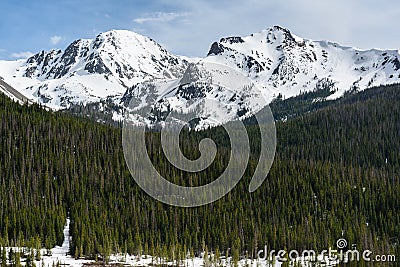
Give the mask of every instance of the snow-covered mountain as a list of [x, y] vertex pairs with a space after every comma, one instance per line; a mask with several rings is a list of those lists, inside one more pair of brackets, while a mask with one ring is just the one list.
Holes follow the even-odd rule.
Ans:
[[[285, 98], [298, 95], [303, 92], [324, 89], [331, 90], [330, 99], [338, 98], [349, 90], [360, 90], [383, 84], [400, 83], [400, 55], [398, 50], [362, 50], [325, 41], [314, 41], [301, 38], [293, 34], [289, 30], [275, 26], [244, 37], [228, 37], [212, 44], [206, 57], [199, 59], [194, 59], [173, 55], [150, 38], [128, 31], [121, 30], [102, 33], [92, 40], [76, 40], [63, 51], [59, 50], [43, 51], [25, 60], [13, 61], [0, 61], [0, 75], [5, 81], [27, 97], [54, 109], [62, 109], [78, 103], [94, 103], [106, 100], [120, 107], [126, 105], [131, 101], [136, 108], [151, 108], [153, 113], [146, 120], [152, 122], [162, 119], [164, 113], [173, 111], [192, 112], [195, 106], [199, 116], [205, 118], [217, 113], [211, 103], [221, 103], [226, 109], [226, 116], [219, 115], [223, 121], [246, 117], [259, 109], [260, 105], [268, 103], [278, 96]], [[235, 80], [245, 77], [257, 86], [253, 86], [244, 80], [235, 84]], [[204, 124], [211, 123], [205, 119]], [[238, 79], [238, 73], [243, 76]], [[265, 99], [260, 102], [262, 95]]]
[[383, 51], [374, 49], [370, 50], [362, 50], [350, 47], [345, 47], [335, 43], [324, 41], [314, 41], [301, 38], [293, 34], [288, 30], [278, 26], [275, 26], [245, 37], [233, 37], [223, 38], [218, 42], [212, 44], [205, 61], [220, 63], [238, 69], [258, 84], [262, 89], [268, 100], [280, 94], [284, 97], [289, 97], [297, 95], [301, 92], [314, 90], [326, 86], [331, 86], [336, 92], [330, 98], [340, 97], [346, 91], [352, 89], [362, 90], [369, 87], [400, 82], [400, 55], [398, 50]]
[[[181, 79], [161, 80], [155, 80], [139, 84], [128, 90], [122, 99], [130, 111], [133, 111], [133, 116], [132, 123], [136, 125], [150, 125], [155, 126], [159, 124], [163, 125], [167, 120], [167, 116], [171, 114], [171, 120], [168, 121], [174, 124], [179, 124], [185, 122], [189, 122], [191, 118], [196, 120], [194, 127], [197, 129], [202, 129], [232, 121], [246, 118], [256, 113], [264, 107], [268, 105], [262, 93], [249, 78], [245, 76], [237, 70], [224, 65], [203, 61], [196, 63], [190, 63], [187, 68]], [[268, 114], [272, 121], [272, 114]]]
[[178, 77], [185, 70], [187, 63], [185, 59], [171, 54], [150, 38], [125, 30], [115, 30], [99, 34], [94, 40], [82, 39], [72, 42], [64, 51], [58, 50], [42, 51], [25, 60], [10, 62], [6, 61], [0, 62], [0, 75], [7, 82], [26, 96], [55, 109], [66, 108], [72, 104], [94, 102], [108, 98], [119, 99], [127, 89], [138, 83], [156, 78], [172, 79]]

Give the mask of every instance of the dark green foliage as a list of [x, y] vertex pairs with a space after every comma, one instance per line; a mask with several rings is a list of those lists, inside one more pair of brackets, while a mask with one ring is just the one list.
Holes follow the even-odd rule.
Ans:
[[323, 87], [310, 92], [305, 92], [300, 94], [300, 95], [283, 100], [281, 95], [274, 99], [274, 101], [269, 105], [273, 113], [275, 120], [285, 120], [290, 119], [303, 114], [323, 108], [337, 102], [338, 101], [326, 100], [326, 98], [334, 92], [331, 86]]
[[[206, 246], [209, 253], [217, 249], [237, 259], [248, 251], [249, 257], [254, 257], [257, 250], [266, 246], [272, 249], [313, 249], [320, 250], [335, 246], [336, 239], [344, 236], [350, 244], [357, 244], [357, 248], [367, 248], [377, 253], [399, 253], [399, 247], [394, 245], [400, 234], [400, 165], [400, 86], [394, 85], [380, 89], [376, 88], [340, 100], [337, 104], [305, 115], [299, 113], [294, 119], [277, 123], [278, 144], [275, 162], [267, 179], [255, 193], [248, 193], [248, 184], [258, 162], [257, 145], [260, 137], [256, 126], [248, 126], [253, 153], [244, 177], [231, 193], [214, 203], [198, 208], [177, 208], [161, 204], [145, 194], [136, 184], [125, 164], [121, 144], [121, 130], [64, 114], [46, 112], [36, 105], [22, 106], [12, 102], [4, 96], [0, 96], [0, 139], [2, 151], [0, 162], [0, 240], [9, 245], [22, 245], [32, 238], [48, 248], [62, 243], [63, 237], [62, 231], [67, 216], [71, 217], [72, 252], [75, 257], [100, 255], [104, 260], [112, 252], [126, 252], [138, 254], [152, 254], [181, 260], [189, 250], [198, 255]], [[172, 167], [160, 152], [159, 134], [148, 133], [149, 155], [162, 174], [168, 174], [173, 182], [184, 185], [204, 184], [217, 177], [225, 168], [230, 148], [225, 132], [219, 127], [205, 132], [182, 134], [182, 149], [191, 158], [198, 156], [197, 141], [206, 136], [210, 136], [217, 141], [219, 149], [217, 159], [209, 169], [195, 174], [184, 173]]]
[[58, 111], [61, 113], [69, 113], [75, 115], [79, 117], [88, 118], [94, 121], [112, 126], [118, 126], [121, 124], [113, 119], [113, 112], [117, 112], [122, 115], [123, 111], [121, 107], [116, 105], [110, 97], [108, 99], [97, 102], [92, 103], [88, 103], [84, 105], [82, 104], [73, 104], [68, 108], [64, 110]]
[[0, 248], [1, 252], [1, 266], [3, 267], [7, 266], [7, 259], [6, 250], [5, 248], [3, 249]]

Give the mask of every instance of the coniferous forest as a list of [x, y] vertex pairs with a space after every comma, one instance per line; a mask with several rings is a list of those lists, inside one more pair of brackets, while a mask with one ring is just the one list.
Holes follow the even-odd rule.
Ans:
[[[119, 252], [155, 255], [178, 259], [186, 256], [187, 250], [196, 255], [201, 251], [218, 251], [223, 255], [255, 257], [257, 251], [265, 246], [271, 249], [311, 249], [320, 250], [335, 246], [337, 239], [343, 237], [359, 248], [372, 250], [376, 254], [399, 254], [400, 218], [400, 84], [370, 89], [341, 99], [315, 110], [308, 108], [285, 122], [277, 121], [277, 153], [268, 177], [257, 191], [248, 193], [248, 184], [258, 162], [257, 147], [260, 137], [256, 126], [249, 125], [247, 128], [252, 147], [252, 153], [245, 176], [229, 194], [214, 203], [196, 208], [181, 208], [169, 206], [156, 201], [141, 190], [130, 175], [122, 153], [121, 129], [63, 113], [46, 111], [37, 105], [19, 105], [1, 94], [0, 103], [0, 243], [4, 246], [30, 246], [51, 248], [62, 243], [64, 225], [67, 217], [71, 218], [72, 254], [76, 257], [91, 257]], [[204, 137], [212, 137], [219, 146], [216, 161], [203, 172], [190, 174], [172, 168], [160, 151], [159, 133], [147, 133], [148, 151], [161, 174], [168, 175], [174, 183], [184, 185], [202, 185], [218, 177], [228, 162], [230, 145], [222, 126], [205, 131], [181, 133], [182, 149], [189, 158], [198, 156], [198, 141]], [[289, 109], [284, 100], [274, 108]]]

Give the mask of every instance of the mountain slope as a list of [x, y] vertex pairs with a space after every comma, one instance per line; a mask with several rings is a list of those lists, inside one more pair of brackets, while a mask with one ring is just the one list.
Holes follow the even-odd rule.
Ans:
[[0, 79], [0, 92], [4, 94], [10, 98], [21, 103], [30, 102], [32, 102], [31, 101], [15, 89], [5, 82], [4, 81], [3, 79]]
[[193, 118], [197, 118], [196, 129], [202, 129], [222, 124], [231, 121], [248, 117], [256, 113], [268, 104], [263, 97], [260, 90], [255, 86], [252, 81], [238, 71], [224, 65], [205, 62], [201, 62], [197, 64], [190, 64], [183, 75], [181, 79], [166, 81], [158, 81], [139, 84], [128, 90], [122, 99], [128, 106], [128, 110], [133, 110], [133, 115], [139, 115], [135, 120], [134, 124], [143, 123], [154, 126], [167, 120], [167, 116], [171, 114], [171, 118], [174, 118], [174, 122], [181, 123], [187, 115], [194, 114]]

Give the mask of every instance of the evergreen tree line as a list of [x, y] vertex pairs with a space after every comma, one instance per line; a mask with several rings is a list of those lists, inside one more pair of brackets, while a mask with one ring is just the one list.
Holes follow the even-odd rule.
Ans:
[[[230, 193], [216, 202], [197, 208], [177, 208], [157, 202], [139, 188], [130, 174], [124, 159], [121, 142], [121, 129], [103, 125], [62, 113], [47, 112], [37, 105], [20, 105], [0, 95], [0, 139], [2, 150], [0, 162], [0, 244], [4, 246], [25, 246], [33, 239], [43, 247], [51, 248], [63, 241], [63, 228], [67, 217], [71, 218], [72, 254], [76, 257], [92, 257], [120, 252], [157, 255], [173, 259], [183, 259], [187, 254], [198, 255], [201, 251], [214, 252], [239, 258], [245, 255], [255, 257], [258, 249], [312, 249], [319, 250], [335, 247], [337, 239], [343, 237], [360, 249], [369, 249], [377, 253], [399, 253], [400, 219], [400, 165], [400, 85], [369, 89], [314, 112], [301, 114], [285, 122], [277, 122], [277, 151], [274, 163], [267, 178], [259, 189], [253, 193], [248, 193], [248, 185], [258, 163], [260, 135], [257, 126], [247, 126], [252, 152], [244, 177]], [[147, 133], [148, 150], [154, 164], [161, 173], [177, 184], [194, 186], [205, 184], [218, 177], [225, 169], [229, 159], [230, 143], [222, 126], [201, 132], [182, 132], [181, 137], [181, 148], [188, 157], [194, 159], [199, 156], [198, 141], [207, 136], [215, 140], [219, 147], [217, 158], [209, 168], [199, 173], [186, 173], [171, 166], [161, 151], [159, 133]]]

